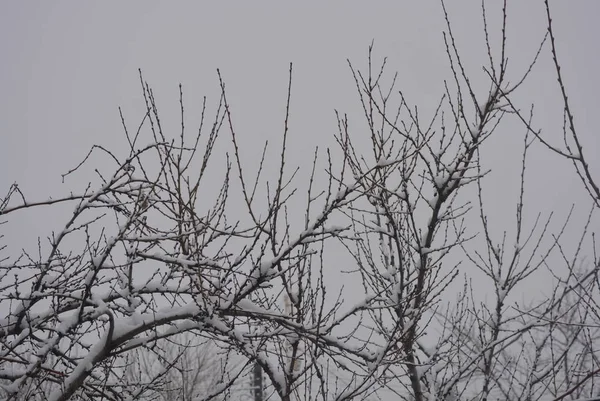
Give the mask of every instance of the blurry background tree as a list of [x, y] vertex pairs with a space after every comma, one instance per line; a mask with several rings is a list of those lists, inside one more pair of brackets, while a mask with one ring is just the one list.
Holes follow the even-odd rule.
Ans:
[[[130, 383], [134, 386], [138, 386], [142, 383], [146, 383], [147, 390], [140, 394], [139, 400], [150, 400], [171, 401], [180, 400], [185, 401], [199, 399], [212, 392], [216, 388], [223, 388], [223, 393], [215, 395], [214, 400], [226, 400], [232, 398], [231, 391], [237, 390], [236, 398], [241, 392], [247, 392], [251, 385], [249, 374], [250, 370], [247, 361], [235, 356], [227, 347], [221, 348], [214, 342], [201, 340], [201, 337], [192, 332], [158, 341], [154, 344], [137, 349], [130, 356], [125, 368], [124, 383]], [[237, 382], [242, 388], [232, 386], [233, 382]], [[155, 349], [161, 350], [155, 353]]]

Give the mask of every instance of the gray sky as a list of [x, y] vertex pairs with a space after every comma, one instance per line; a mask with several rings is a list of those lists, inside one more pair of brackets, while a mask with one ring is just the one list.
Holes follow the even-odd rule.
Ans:
[[[438, 0], [419, 1], [291, 3], [271, 2], [184, 3], [162, 2], [1, 2], [0, 7], [0, 173], [0, 191], [4, 193], [15, 180], [32, 200], [83, 189], [89, 177], [77, 177], [62, 185], [60, 176], [79, 162], [93, 143], [117, 150], [125, 145], [117, 109], [121, 105], [131, 126], [137, 126], [143, 107], [137, 71], [140, 67], [155, 91], [165, 122], [178, 130], [178, 83], [183, 83], [190, 128], [199, 120], [192, 111], [197, 109], [204, 94], [215, 103], [218, 93], [217, 68], [221, 68], [226, 81], [236, 125], [242, 137], [244, 158], [251, 162], [258, 158], [264, 139], [278, 139], [281, 132], [289, 61], [295, 63], [292, 109], [291, 165], [308, 165], [314, 145], [332, 146], [336, 125], [333, 109], [348, 113], [358, 128], [361, 122], [360, 108], [346, 59], [364, 67], [369, 43], [374, 39], [377, 58], [389, 56], [389, 71], [399, 71], [399, 85], [411, 103], [430, 111], [443, 92], [443, 79], [450, 78], [442, 37], [443, 15]], [[598, 92], [600, 64], [598, 49], [600, 3], [595, 1], [552, 2], [561, 61], [589, 160], [598, 168], [599, 139], [594, 117], [600, 107]], [[539, 147], [532, 153], [536, 161], [530, 169], [531, 212], [557, 210], [563, 216], [574, 201], [584, 206], [583, 215], [589, 207], [568, 163]], [[499, 221], [514, 215], [515, 189], [514, 179], [518, 174], [519, 160], [514, 158], [524, 132], [518, 125], [507, 125], [494, 139], [487, 156], [497, 188], [489, 202]], [[516, 80], [530, 62], [545, 31], [542, 1], [513, 1], [509, 3], [509, 62]], [[530, 79], [517, 96], [523, 107], [536, 102], [536, 120], [552, 139], [560, 139], [561, 115], [553, 70], [546, 52]], [[477, 85], [484, 76], [480, 66], [486, 62], [481, 19], [481, 4], [477, 1], [447, 2], [462, 53]], [[19, 247], [60, 226], [60, 216], [46, 211], [24, 216], [6, 238], [9, 245]], [[482, 97], [488, 86], [478, 86]], [[490, 11], [498, 4], [490, 1]]]

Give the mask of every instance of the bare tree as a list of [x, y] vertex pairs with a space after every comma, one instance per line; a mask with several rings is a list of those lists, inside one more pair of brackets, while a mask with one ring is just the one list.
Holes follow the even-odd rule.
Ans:
[[[360, 353], [323, 335], [339, 322], [331, 314], [319, 297], [323, 283], [312, 263], [326, 239], [338, 234], [343, 228], [325, 225], [332, 214], [356, 196], [362, 177], [332, 176], [325, 191], [313, 189], [312, 177], [308, 186], [305, 221], [297, 232], [288, 222], [286, 204], [297, 191], [292, 182], [295, 172], [288, 172], [285, 165], [292, 69], [278, 170], [273, 183], [262, 168], [267, 152], [266, 145], [254, 180], [249, 180], [241, 162], [237, 136], [223, 81], [212, 121], [208, 121], [205, 100], [198, 132], [191, 139], [185, 126], [183, 93], [180, 89], [181, 123], [178, 139], [171, 139], [162, 124], [154, 94], [148, 84], [141, 80], [147, 110], [135, 132], [131, 132], [122, 116], [129, 152], [124, 158], [100, 146], [95, 146], [81, 164], [64, 176], [78, 172], [99, 152], [114, 162], [114, 171], [107, 174], [98, 171], [98, 183], [91, 183], [82, 193], [40, 202], [28, 200], [15, 183], [1, 203], [0, 214], [7, 218], [30, 209], [72, 203], [73, 213], [64, 226], [39, 245], [37, 257], [25, 251], [17, 258], [4, 260], [0, 274], [2, 285], [0, 302], [7, 313], [0, 323], [0, 375], [5, 391], [13, 397], [65, 399], [135, 399], [146, 391], [145, 382], [153, 382], [168, 373], [156, 372], [156, 378], [144, 378], [143, 383], [122, 385], [123, 360], [140, 348], [191, 330], [225, 343], [250, 360], [259, 363], [282, 399], [288, 397], [299, 370], [286, 357], [284, 370], [272, 355], [279, 349], [285, 349], [293, 362], [300, 357], [299, 338], [304, 338], [314, 346], [313, 356], [318, 357], [321, 348], [335, 346], [340, 353]], [[211, 188], [205, 177], [215, 175], [213, 155], [224, 124], [229, 129], [231, 148], [220, 161], [222, 185]], [[282, 291], [291, 299], [293, 311], [277, 307]], [[229, 206], [232, 192], [245, 203], [246, 213], [238, 213], [239, 205]], [[171, 362], [168, 351], [153, 347], [155, 358]], [[224, 392], [225, 387], [216, 386], [205, 396], [208, 400]], [[53, 392], [49, 393], [40, 383], [52, 383]], [[140, 146], [144, 138], [149, 133], [152, 143]], [[237, 177], [238, 186], [232, 187], [232, 176]]]
[[[0, 322], [0, 380], [8, 398], [64, 400], [181, 399], [189, 400], [236, 399], [235, 386], [246, 382], [250, 367], [258, 365], [268, 379], [264, 395], [284, 400], [334, 400], [384, 398], [411, 400], [558, 400], [597, 396], [600, 359], [595, 339], [600, 333], [600, 264], [594, 232], [600, 197], [561, 74], [549, 7], [546, 1], [548, 29], [523, 72], [508, 69], [506, 1], [502, 5], [499, 43], [492, 42], [486, 2], [482, 2], [483, 32], [487, 52], [485, 94], [469, 73], [444, 2], [445, 42], [450, 72], [439, 101], [425, 116], [399, 89], [400, 77], [388, 74], [387, 60], [377, 64], [371, 45], [366, 70], [349, 63], [366, 125], [367, 143], [353, 132], [353, 118], [338, 112], [337, 150], [315, 151], [307, 170], [290, 168], [287, 160], [293, 72], [290, 65], [280, 145], [274, 157], [266, 143], [253, 172], [242, 161], [242, 146], [223, 79], [219, 73], [220, 95], [212, 119], [205, 99], [198, 132], [190, 137], [180, 86], [181, 124], [174, 135], [163, 125], [154, 93], [140, 75], [146, 111], [134, 133], [121, 114], [128, 147], [126, 156], [96, 145], [78, 166], [64, 175], [81, 174], [98, 154], [108, 157], [113, 171], [96, 170], [97, 179], [80, 193], [43, 201], [31, 201], [15, 183], [0, 202], [0, 215], [8, 219], [33, 209], [68, 205], [72, 211], [64, 226], [39, 243], [36, 256], [29, 250], [16, 256], [8, 249], [0, 267], [0, 307], [7, 315]], [[591, 209], [572, 246], [571, 209], [560, 218], [541, 214], [526, 203], [531, 148], [540, 145], [573, 163], [575, 173], [591, 197]], [[535, 113], [519, 109], [514, 98], [549, 45], [564, 105], [564, 148], [551, 143], [536, 127]], [[513, 221], [505, 226], [493, 221], [486, 199], [493, 193], [486, 153], [491, 139], [505, 128], [507, 121], [517, 121], [523, 132], [522, 146], [506, 158], [520, 161]], [[350, 259], [349, 276], [362, 286], [363, 294], [333, 293], [325, 278], [330, 245], [344, 247]], [[523, 299], [522, 290], [539, 276], [552, 277], [554, 285], [540, 298]], [[277, 161], [278, 169], [266, 168], [269, 158]], [[477, 291], [485, 286], [487, 298]], [[200, 344], [213, 344], [212, 352]]]
[[[598, 203], [596, 186], [573, 120], [557, 60], [549, 10], [548, 30], [530, 64], [511, 85], [508, 80], [507, 29], [506, 1], [502, 8], [501, 40], [497, 49], [489, 39], [486, 2], [482, 2], [483, 24], [489, 61], [483, 68], [488, 78], [488, 93], [482, 98], [461, 57], [448, 12], [442, 2], [447, 28], [444, 37], [452, 77], [437, 107], [428, 117], [411, 105], [397, 85], [400, 77], [386, 75], [386, 61], [374, 66], [371, 47], [365, 72], [351, 67], [371, 141], [371, 155], [359, 151], [347, 116], [339, 116], [339, 141], [353, 174], [366, 177], [363, 187], [366, 197], [351, 204], [348, 213], [356, 235], [344, 242], [355, 261], [370, 306], [362, 313], [363, 325], [369, 328], [362, 341], [376, 344], [371, 348], [377, 360], [356, 371], [340, 398], [365, 397], [379, 386], [406, 400], [508, 399], [512, 400], [569, 399], [599, 395], [595, 379], [599, 376], [598, 349], [592, 339], [597, 336], [600, 292], [597, 276], [600, 263], [592, 227]], [[526, 201], [528, 154], [537, 141], [574, 163], [576, 173], [595, 203], [579, 233], [575, 252], [569, 255], [565, 247], [571, 211], [553, 232], [554, 216], [532, 215]], [[523, 144], [518, 153], [507, 155], [507, 160], [521, 158], [520, 188], [514, 213], [514, 225], [508, 235], [506, 227], [493, 227], [485, 200], [492, 183], [486, 179], [485, 147], [490, 138], [503, 130], [507, 118], [523, 123]], [[565, 108], [565, 150], [550, 145], [533, 127], [534, 113], [524, 114], [512, 99], [533, 69], [549, 38]], [[555, 287], [547, 293], [547, 298], [524, 301], [519, 293], [541, 274], [554, 276]], [[455, 290], [467, 268], [481, 272], [476, 286], [487, 288], [492, 299], [483, 300], [474, 293], [473, 283], [465, 276], [462, 291]], [[582, 260], [592, 257], [593, 261], [581, 270]], [[378, 168], [365, 173], [374, 162]]]

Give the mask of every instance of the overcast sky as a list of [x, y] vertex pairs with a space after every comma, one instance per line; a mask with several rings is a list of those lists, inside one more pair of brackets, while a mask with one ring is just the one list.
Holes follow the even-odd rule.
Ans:
[[[314, 145], [332, 146], [336, 125], [334, 109], [349, 113], [352, 121], [361, 121], [360, 107], [346, 59], [364, 67], [368, 46], [374, 39], [376, 57], [389, 57], [389, 69], [399, 72], [399, 85], [412, 103], [426, 110], [434, 108], [443, 92], [443, 80], [450, 78], [442, 34], [444, 22], [439, 0], [371, 2], [191, 2], [86, 2], [64, 1], [0, 3], [0, 192], [5, 193], [11, 183], [17, 182], [32, 200], [84, 189], [86, 176], [62, 184], [60, 175], [76, 165], [94, 143], [118, 150], [125, 145], [117, 107], [121, 106], [129, 122], [136, 127], [143, 109], [137, 69], [141, 68], [155, 92], [164, 117], [176, 134], [178, 127], [178, 84], [183, 83], [190, 127], [199, 120], [195, 113], [204, 94], [215, 102], [218, 95], [217, 67], [223, 72], [236, 124], [244, 142], [243, 157], [250, 161], [258, 159], [264, 139], [278, 138], [281, 132], [289, 62], [294, 62], [292, 110], [292, 164], [308, 167]], [[600, 108], [599, 2], [591, 1], [552, 2], [560, 55], [577, 120], [590, 163], [598, 170], [598, 129], [595, 118]], [[558, 210], [564, 216], [572, 202], [583, 205], [586, 214], [589, 206], [569, 164], [541, 148], [534, 152], [536, 163], [531, 167], [532, 211]], [[531, 60], [545, 32], [545, 17], [542, 1], [510, 1], [509, 6], [509, 65], [517, 79]], [[500, 183], [496, 194], [489, 199], [499, 219], [514, 215], [514, 207], [501, 207], [515, 202], [515, 185], [501, 186], [503, 182], [514, 182], [520, 163], [513, 148], [521, 143], [523, 128], [509, 125], [496, 135], [487, 159], [493, 171], [491, 177]], [[530, 81], [516, 97], [524, 108], [535, 102], [537, 123], [555, 139], [559, 140], [562, 116], [549, 55], [545, 52]], [[448, 1], [448, 8], [468, 70], [481, 82], [486, 58], [479, 1]], [[44, 230], [60, 228], [60, 221], [51, 213], [24, 219], [7, 234], [7, 244], [20, 247], [24, 240], [34, 242], [43, 220]], [[489, 1], [493, 24], [498, 22], [497, 2]], [[480, 85], [481, 97], [488, 87]]]

